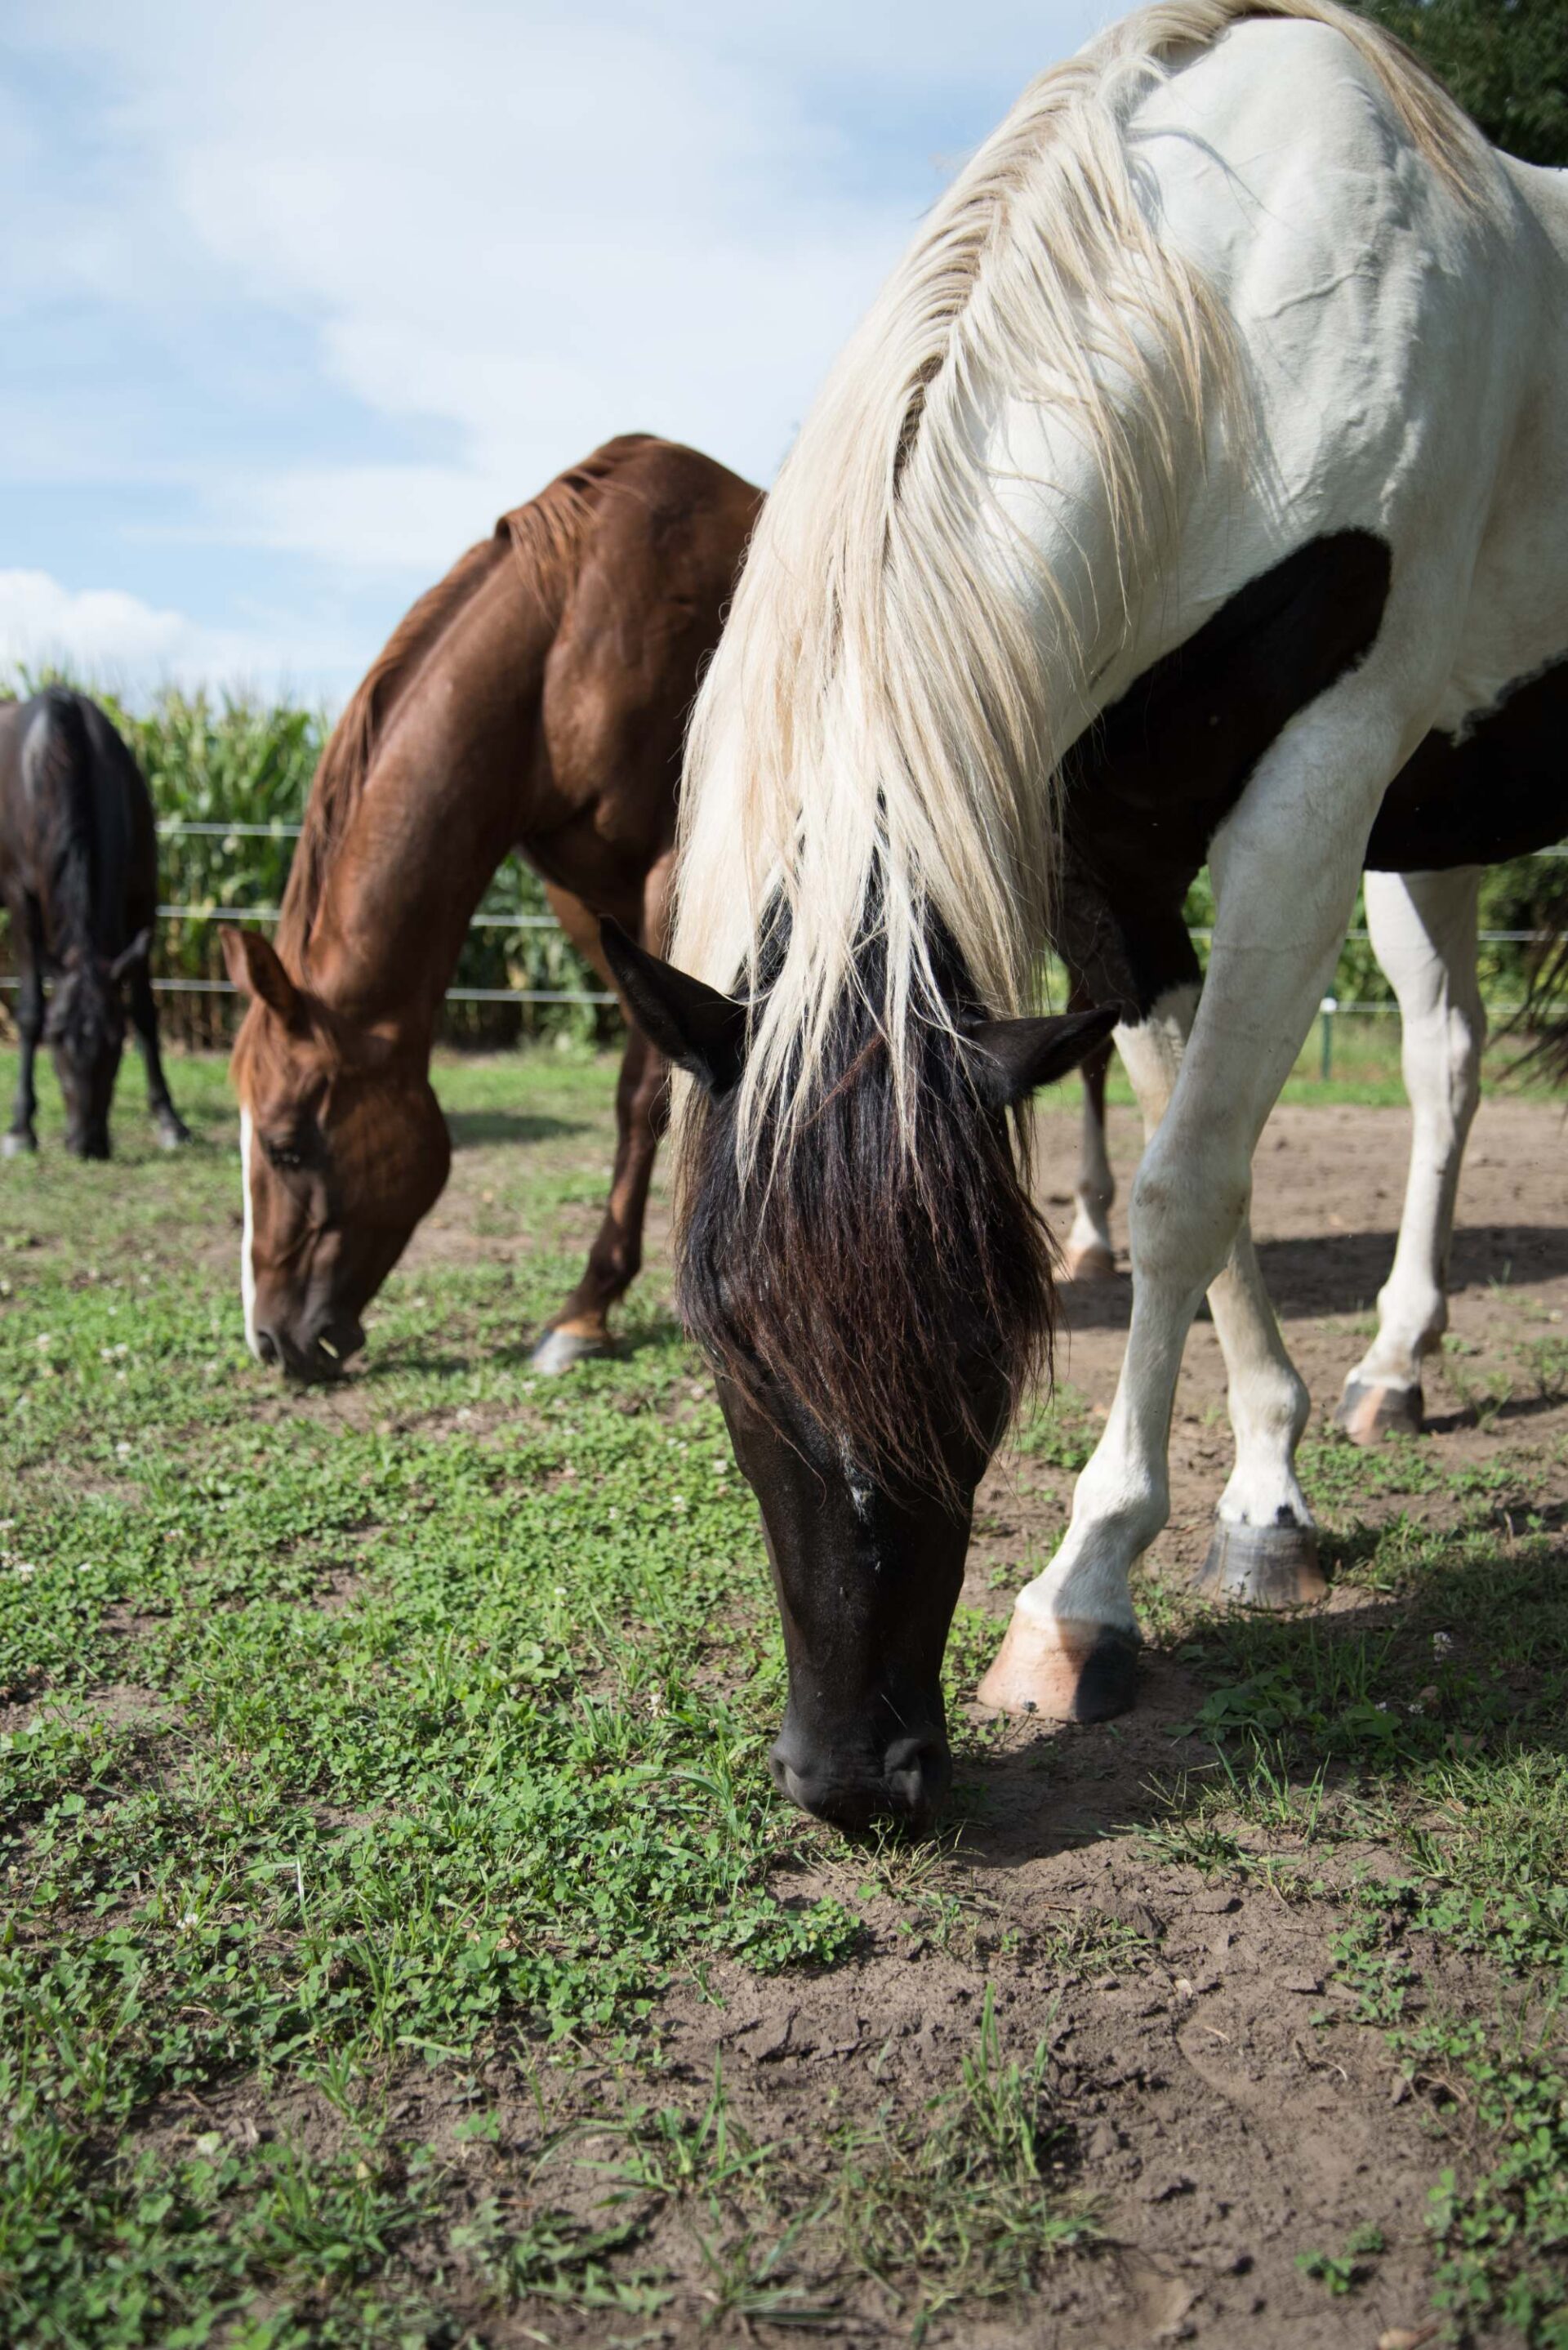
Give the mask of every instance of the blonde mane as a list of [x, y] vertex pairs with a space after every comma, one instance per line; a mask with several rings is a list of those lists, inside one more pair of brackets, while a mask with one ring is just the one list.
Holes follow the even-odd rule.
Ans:
[[1186, 454], [1239, 374], [1225, 317], [1197, 269], [1163, 244], [1136, 191], [1125, 133], [1128, 116], [1177, 60], [1248, 16], [1308, 19], [1339, 30], [1375, 72], [1415, 146], [1461, 195], [1476, 183], [1479, 135], [1405, 48], [1331, 0], [1158, 0], [1035, 80], [940, 201], [830, 375], [765, 507], [721, 647], [694, 712], [683, 791], [681, 880], [673, 959], [717, 986], [757, 991], [764, 935], [774, 964], [756, 1014], [735, 1128], [742, 1162], [788, 1152], [810, 1115], [836, 1006], [856, 988], [868, 920], [878, 932], [877, 1024], [888, 1045], [905, 1149], [916, 1131], [915, 1025], [950, 1021], [930, 960], [934, 925], [944, 930], [983, 1001], [999, 1014], [1027, 1009], [1050, 911], [1056, 811], [1049, 782], [1064, 745], [1055, 735], [1084, 680], [1085, 619], [1070, 589], [1007, 525], [981, 452], [986, 424], [1004, 399], [1047, 404], [1085, 452], [1123, 584], [1149, 577]]

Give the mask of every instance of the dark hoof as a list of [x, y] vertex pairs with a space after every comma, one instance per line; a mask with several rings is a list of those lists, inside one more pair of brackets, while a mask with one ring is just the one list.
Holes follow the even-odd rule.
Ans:
[[1253, 1527], [1218, 1521], [1207, 1557], [1197, 1579], [1197, 1588], [1210, 1600], [1276, 1610], [1315, 1603], [1326, 1596], [1327, 1586], [1320, 1566], [1316, 1529], [1293, 1525]]
[[1424, 1394], [1419, 1383], [1412, 1388], [1366, 1384], [1353, 1378], [1347, 1381], [1334, 1423], [1357, 1445], [1369, 1446], [1386, 1434], [1419, 1435], [1424, 1420]]
[[1015, 1610], [1002, 1648], [976, 1693], [980, 1704], [1012, 1715], [1087, 1723], [1108, 1720], [1130, 1710], [1136, 1702], [1138, 1641], [1134, 1635], [1113, 1627], [1069, 1619], [1041, 1620]]
[[7, 1159], [36, 1153], [37, 1146], [36, 1136], [30, 1131], [11, 1130], [5, 1133], [0, 1139], [0, 1155]]
[[158, 1139], [160, 1147], [167, 1151], [174, 1152], [192, 1140], [191, 1132], [181, 1119], [174, 1118], [159, 1120], [158, 1125]]
[[583, 1361], [610, 1358], [616, 1350], [607, 1337], [587, 1336], [558, 1328], [545, 1330], [530, 1356], [530, 1367], [536, 1373], [554, 1375], [565, 1372]]

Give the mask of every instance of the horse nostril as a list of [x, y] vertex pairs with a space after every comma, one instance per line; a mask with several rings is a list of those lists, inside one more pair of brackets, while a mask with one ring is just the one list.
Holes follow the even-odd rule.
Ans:
[[258, 1327], [255, 1333], [255, 1350], [260, 1360], [265, 1365], [271, 1366], [275, 1365], [279, 1357], [279, 1350], [275, 1337], [269, 1330]]
[[911, 1825], [921, 1825], [928, 1822], [946, 1794], [951, 1779], [951, 1756], [945, 1737], [936, 1734], [922, 1739], [910, 1737], [898, 1741], [888, 1750], [885, 1759], [884, 1773], [888, 1800], [898, 1815]]

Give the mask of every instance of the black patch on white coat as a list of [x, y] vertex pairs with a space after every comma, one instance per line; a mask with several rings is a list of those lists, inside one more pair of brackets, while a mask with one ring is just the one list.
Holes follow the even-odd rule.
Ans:
[[1370, 838], [1366, 861], [1368, 869], [1397, 871], [1436, 870], [1502, 862], [1552, 845], [1568, 830], [1568, 657], [1510, 688], [1490, 711], [1472, 722], [1459, 736], [1434, 732], [1427, 736], [1386, 792]]
[[1187, 642], [1151, 666], [1076, 743], [1064, 764], [1064, 860], [1055, 942], [1094, 1001], [1120, 1000], [1141, 1018], [1169, 988], [1199, 981], [1199, 966], [1183, 920], [1183, 902], [1218, 827], [1235, 806], [1255, 768], [1288, 722], [1366, 657], [1381, 625], [1392, 572], [1388, 546], [1372, 533], [1351, 529], [1311, 541], [1239, 590]]

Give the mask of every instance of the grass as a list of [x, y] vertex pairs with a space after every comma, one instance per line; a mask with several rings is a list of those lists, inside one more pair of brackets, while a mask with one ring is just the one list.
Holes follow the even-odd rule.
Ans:
[[[657, 1256], [626, 1317], [626, 1354], [557, 1386], [529, 1374], [528, 1337], [567, 1284], [600, 1197], [608, 1067], [576, 1050], [441, 1070], [459, 1143], [487, 1150], [474, 1231], [526, 1235], [523, 1249], [447, 1253], [395, 1276], [372, 1314], [370, 1368], [348, 1391], [293, 1405], [243, 1357], [234, 1291], [239, 1200], [229, 1097], [216, 1063], [179, 1061], [175, 1090], [199, 1139], [176, 1164], [154, 1154], [128, 1070], [110, 1167], [67, 1164], [47, 1083], [43, 1155], [0, 1183], [0, 2335], [52, 2345], [462, 2343], [563, 2312], [626, 2339], [677, 2311], [715, 2335], [863, 2323], [867, 2296], [901, 2340], [1020, 2295], [1064, 2259], [1092, 2260], [1101, 2220], [1042, 2036], [1010, 2033], [990, 1986], [1012, 1968], [1091, 1985], [1157, 1958], [1142, 1928], [1084, 1909], [1020, 1931], [945, 1845], [845, 1847], [774, 1802], [762, 1759], [784, 1702], [783, 1660], [757, 1526], [707, 1384], [669, 1316]], [[1455, 1471], [1430, 1444], [1362, 1452], [1314, 1445], [1305, 1466], [1359, 1610], [1303, 1627], [1164, 1599], [1160, 1638], [1199, 1676], [1189, 1762], [1155, 1791], [1140, 1833], [1150, 1856], [1316, 1909], [1332, 1923], [1350, 2010], [1433, 2107], [1431, 2242], [1438, 2309], [1451, 2337], [1568, 2345], [1568, 2062], [1559, 2016], [1568, 1976], [1568, 1601], [1546, 1461], [1526, 1450]], [[927, 2091], [848, 2095], [811, 2145], [740, 2118], [722, 2061], [700, 2082], [670, 2071], [662, 2019], [711, 1980], [811, 1983], [852, 1961], [872, 1938], [959, 1956], [988, 1986]], [[1094, 1441], [1094, 1416], [1071, 1394], [1022, 1431], [1022, 1460], [1068, 1478]], [[1354, 2307], [1382, 2256], [1368, 2241], [1301, 2243], [1302, 2274]], [[1562, 1339], [1522, 1340], [1521, 1389], [1561, 1392]], [[963, 1614], [949, 1666], [969, 1684], [995, 1627]], [[960, 1778], [985, 1776], [988, 1732], [960, 1748]]]
[[[375, 1369], [355, 1394], [288, 1408], [243, 1357], [234, 1296], [238, 1170], [222, 1070], [182, 1061], [176, 1088], [199, 1140], [175, 1166], [157, 1164], [128, 1083], [109, 1168], [65, 1163], [47, 1113], [38, 1162], [9, 1167], [0, 1203], [0, 1721], [4, 2170], [0, 2179], [0, 2330], [49, 2343], [194, 2343], [218, 2325], [257, 2344], [441, 2338], [432, 2309], [535, 2294], [616, 2307], [649, 2303], [626, 2230], [535, 2197], [470, 2196], [472, 2157], [399, 2134], [389, 2088], [410, 2072], [462, 2080], [500, 2052], [545, 2081], [553, 2129], [586, 2047], [658, 2073], [650, 2017], [661, 1991], [724, 1956], [757, 1975], [839, 1963], [862, 1934], [854, 1903], [775, 1889], [773, 1864], [802, 1843], [801, 1823], [774, 1799], [761, 1756], [782, 1708], [783, 1662], [756, 1523], [708, 1388], [649, 1280], [627, 1317], [628, 1354], [558, 1387], [528, 1374], [526, 1338], [571, 1278], [574, 1245], [549, 1237], [597, 1202], [606, 1068], [558, 1052], [515, 1068], [454, 1066], [442, 1077], [459, 1138], [515, 1134], [554, 1159], [502, 1173], [481, 1205], [540, 1240], [518, 1264], [462, 1261], [395, 1277], [371, 1318]], [[727, 2196], [753, 2165], [635, 2099], [623, 2155], [646, 2195], [677, 2194], [683, 2162]], [[317, 2117], [247, 2146], [227, 2126], [184, 2130], [239, 2083], [260, 2108]], [[742, 2238], [720, 2230], [711, 2292], [742, 2311], [800, 2300], [778, 2274], [723, 2270]], [[988, 2024], [971, 2094], [1022, 2096]], [[1004, 2228], [1020, 2241], [1024, 2203], [1015, 2140]]]

